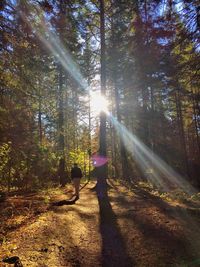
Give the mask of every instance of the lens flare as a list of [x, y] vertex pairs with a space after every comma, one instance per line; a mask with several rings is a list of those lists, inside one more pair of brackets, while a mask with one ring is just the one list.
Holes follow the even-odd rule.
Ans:
[[62, 65], [62, 66], [66, 71], [68, 73], [76, 80], [80, 87], [89, 92], [90, 96], [90, 100], [91, 110], [93, 114], [97, 116], [101, 112], [108, 113], [108, 102], [104, 96], [101, 93], [92, 91], [88, 83], [81, 73], [79, 66], [76, 64], [75, 60], [71, 54], [61, 41], [58, 34], [54, 33], [51, 29], [53, 28], [51, 24], [45, 21], [43, 11], [38, 7], [34, 7], [36, 15], [35, 21], [40, 21], [37, 27], [30, 23], [25, 14], [21, 10], [20, 14], [21, 18], [25, 21], [36, 35], [41, 42], [52, 54], [56, 59], [58, 63]]
[[94, 167], [99, 167], [104, 165], [108, 162], [108, 158], [104, 156], [101, 156], [97, 154], [93, 155], [91, 157], [92, 162]]
[[[106, 99], [101, 95], [94, 95], [91, 92], [91, 105], [96, 112], [96, 113], [105, 112], [117, 131], [125, 146], [127, 150], [132, 155], [135, 160], [139, 165], [145, 174], [147, 170], [151, 170], [147, 178], [153, 183], [164, 190], [168, 190], [170, 188], [170, 184], [180, 188], [184, 191], [190, 194], [196, 192], [194, 188], [182, 177], [152, 151], [124, 126], [115, 119], [108, 111], [108, 104]], [[39, 7], [34, 7], [36, 12], [36, 16], [37, 26], [39, 21], [41, 21], [37, 27], [33, 26], [26, 17], [27, 16], [20, 11], [20, 15], [22, 18], [30, 27], [39, 39], [54, 56], [63, 67], [77, 82], [81, 88], [91, 91], [86, 80], [82, 75], [80, 69], [71, 55], [66, 48], [62, 43], [58, 35], [52, 32], [53, 28], [50, 23], [46, 23], [44, 18], [43, 11]], [[39, 19], [42, 17], [44, 19]]]
[[91, 110], [94, 115], [99, 115], [100, 112], [103, 112], [108, 113], [108, 102], [106, 98], [99, 93], [90, 91], [90, 102]]

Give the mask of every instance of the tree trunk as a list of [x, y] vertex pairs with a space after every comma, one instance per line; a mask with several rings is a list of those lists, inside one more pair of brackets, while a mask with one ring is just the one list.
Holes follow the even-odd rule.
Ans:
[[186, 172], [188, 176], [189, 174], [189, 168], [188, 164], [187, 153], [185, 137], [183, 123], [182, 108], [180, 96], [180, 89], [179, 89], [175, 96], [176, 102], [177, 115], [178, 121], [178, 126], [180, 137], [180, 142], [182, 154], [182, 160], [185, 167], [184, 170], [184, 172]]
[[[59, 165], [59, 181], [62, 186], [64, 186], [65, 182], [65, 155], [64, 150], [65, 146], [64, 127], [64, 104], [63, 106], [64, 99], [63, 101], [64, 96], [63, 92], [64, 76], [63, 68], [61, 64], [62, 63], [58, 63], [58, 80], [59, 78], [58, 85], [59, 89], [58, 90], [58, 132], [59, 130], [58, 139], [58, 146], [61, 157]], [[60, 37], [61, 41], [62, 41], [64, 27], [66, 23], [65, 17], [66, 15], [66, 6], [64, 2], [65, 1], [60, 1], [59, 8], [58, 33], [59, 32]]]
[[197, 143], [199, 156], [200, 154], [200, 146], [199, 133], [198, 129], [199, 127], [197, 117], [198, 119], [198, 115], [196, 110], [196, 106], [198, 106], [198, 103], [195, 102], [195, 96], [192, 92], [193, 107], [194, 121], [195, 128], [195, 132]]
[[64, 120], [63, 103], [63, 70], [61, 65], [59, 64], [58, 68], [59, 82], [58, 102], [59, 107], [58, 120], [58, 127], [59, 131], [58, 144], [59, 150], [63, 156], [64, 152]]
[[[106, 48], [105, 39], [105, 21], [104, 4], [104, 0], [99, 0], [100, 6], [100, 29], [101, 49], [101, 92], [102, 96], [105, 96], [106, 88], [106, 56], [105, 52]], [[100, 127], [99, 148], [99, 152], [100, 156], [106, 157], [107, 156], [106, 145], [106, 116], [105, 112], [101, 112], [100, 115]], [[107, 164], [103, 165], [99, 169], [97, 180], [97, 189], [98, 189], [103, 192], [104, 191], [106, 187], [107, 171]]]
[[42, 119], [41, 104], [41, 95], [39, 95], [39, 107], [38, 116], [38, 120], [39, 134], [39, 142], [41, 146], [42, 144]]

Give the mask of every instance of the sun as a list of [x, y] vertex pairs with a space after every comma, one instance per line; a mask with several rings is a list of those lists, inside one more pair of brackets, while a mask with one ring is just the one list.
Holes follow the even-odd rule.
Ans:
[[93, 115], [99, 115], [101, 111], [102, 112], [108, 113], [108, 103], [107, 99], [104, 96], [103, 97], [101, 93], [95, 92], [90, 92], [90, 104], [91, 112], [95, 114]]

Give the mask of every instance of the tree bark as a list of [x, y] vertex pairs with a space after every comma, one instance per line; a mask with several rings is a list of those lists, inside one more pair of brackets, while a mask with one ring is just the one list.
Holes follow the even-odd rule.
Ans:
[[198, 103], [196, 103], [195, 98], [195, 96], [193, 92], [192, 91], [193, 109], [194, 118], [195, 132], [197, 143], [199, 156], [200, 154], [200, 145], [199, 134], [198, 129], [199, 127], [197, 117], [198, 119], [198, 114], [196, 110], [196, 106], [198, 106]]
[[180, 96], [180, 89], [178, 89], [178, 93], [177, 91], [175, 95], [176, 103], [177, 114], [178, 122], [178, 127], [180, 136], [180, 140], [181, 150], [183, 155], [182, 156], [182, 160], [185, 167], [185, 170], [184, 170], [189, 176], [189, 170], [187, 154], [186, 144], [184, 131], [183, 122], [182, 108]]
[[[99, 0], [100, 8], [100, 29], [101, 49], [101, 57], [100, 61], [101, 65], [101, 92], [102, 96], [105, 96], [106, 88], [106, 55], [105, 50], [106, 52], [105, 35], [105, 17], [104, 4], [104, 0]], [[99, 147], [99, 152], [100, 156], [106, 157], [107, 156], [106, 145], [106, 116], [105, 112], [101, 112], [100, 115], [100, 126]], [[99, 172], [97, 179], [97, 188], [102, 191], [106, 190], [107, 168], [107, 163], [99, 168]]]
[[[64, 98], [63, 92], [64, 76], [63, 68], [61, 64], [62, 63], [58, 63], [58, 133], [59, 131], [58, 138], [58, 146], [61, 157], [59, 165], [59, 181], [62, 186], [64, 186], [65, 182], [64, 183], [65, 177], [65, 155], [64, 150], [65, 146], [64, 127], [64, 107], [63, 102], [64, 102], [63, 98]], [[58, 30], [61, 41], [63, 41], [63, 31], [65, 24], [65, 20], [66, 10], [64, 1], [60, 1], [59, 8]]]
[[42, 118], [41, 103], [41, 95], [39, 95], [39, 107], [38, 116], [38, 120], [39, 134], [39, 142], [41, 146], [42, 144]]

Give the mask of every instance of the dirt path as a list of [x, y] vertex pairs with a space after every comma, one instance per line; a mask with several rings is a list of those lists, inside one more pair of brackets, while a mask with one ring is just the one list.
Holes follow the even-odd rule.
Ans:
[[[51, 267], [70, 266], [96, 267], [101, 266], [110, 267], [147, 266], [151, 267], [164, 266], [200, 266], [200, 225], [198, 209], [193, 210], [168, 203], [140, 188], [135, 188], [133, 193], [129, 191], [123, 186], [112, 183], [112, 187], [109, 191], [109, 199], [98, 199], [96, 193], [90, 189], [94, 184], [87, 185], [81, 192], [80, 198], [75, 205], [65, 205], [57, 207], [52, 207], [45, 212], [39, 215], [28, 224], [23, 225], [9, 234], [7, 241], [3, 243], [0, 249], [0, 257], [11, 256], [15, 255], [19, 256], [24, 266], [35, 267]], [[59, 195], [56, 200], [66, 199], [66, 195]], [[1, 263], [1, 266], [12, 266]]]

